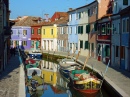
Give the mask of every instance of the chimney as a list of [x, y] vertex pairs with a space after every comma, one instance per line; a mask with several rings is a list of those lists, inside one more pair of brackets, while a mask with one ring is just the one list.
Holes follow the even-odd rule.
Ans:
[[48, 22], [49, 16], [48, 18], [49, 14], [44, 14], [46, 20], [44, 20]]
[[69, 8], [69, 11], [72, 11], [72, 8]]

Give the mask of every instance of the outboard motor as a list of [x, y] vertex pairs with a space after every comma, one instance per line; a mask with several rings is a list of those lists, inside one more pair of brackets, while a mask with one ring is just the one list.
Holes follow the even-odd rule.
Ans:
[[38, 82], [34, 80], [32, 80], [31, 83], [31, 87], [33, 91], [36, 91], [36, 89]]

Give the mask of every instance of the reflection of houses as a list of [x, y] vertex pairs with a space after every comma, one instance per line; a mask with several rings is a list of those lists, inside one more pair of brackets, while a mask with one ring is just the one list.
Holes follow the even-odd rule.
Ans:
[[[120, 48], [120, 68], [126, 70], [130, 71], [130, 6], [124, 9], [123, 10], [122, 9], [120, 13], [121, 17], [120, 22], [121, 22], [121, 26], [119, 27], [121, 27], [121, 31], [120, 36], [121, 37], [120, 40], [121, 47]], [[130, 5], [130, 2], [129, 4]]]
[[53, 63], [48, 61], [42, 60], [42, 64], [43, 63], [41, 67], [42, 71], [42, 77], [44, 80], [44, 82], [52, 85], [55, 86], [57, 82], [57, 64]]
[[38, 20], [36, 21], [37, 18], [40, 18], [38, 17], [24, 16], [22, 17], [18, 17], [18, 19], [16, 20], [18, 20], [13, 27], [12, 30], [13, 31], [11, 37], [11, 46], [15, 47], [19, 47], [18, 46], [23, 49], [28, 50], [30, 49], [31, 45], [31, 27], [29, 27], [33, 24], [39, 23], [38, 22]]

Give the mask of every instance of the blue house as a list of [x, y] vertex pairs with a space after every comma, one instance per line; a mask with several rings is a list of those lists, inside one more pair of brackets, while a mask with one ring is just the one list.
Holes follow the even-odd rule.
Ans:
[[120, 11], [121, 20], [120, 18], [121, 26], [121, 45], [120, 49], [121, 53], [120, 51], [121, 64], [120, 68], [126, 70], [130, 71], [130, 6], [128, 6], [128, 7]]
[[72, 54], [76, 49], [76, 53], [77, 53], [79, 49], [78, 46], [78, 24], [79, 20], [77, 18], [76, 10], [73, 10], [71, 7], [68, 12], [69, 13], [69, 17], [68, 28], [68, 39], [69, 51], [70, 49]]

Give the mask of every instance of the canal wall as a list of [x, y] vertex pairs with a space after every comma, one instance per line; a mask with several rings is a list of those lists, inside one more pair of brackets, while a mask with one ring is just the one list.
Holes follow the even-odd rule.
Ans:
[[21, 52], [19, 49], [18, 51], [20, 64], [20, 73], [19, 77], [20, 75], [19, 80], [19, 90], [18, 97], [26, 97], [26, 93], [25, 84], [25, 78], [24, 65], [25, 55], [24, 57], [24, 52]]
[[[113, 81], [104, 75], [103, 86], [103, 90], [104, 88], [106, 92], [107, 90], [107, 93], [111, 95], [113, 97], [130, 97], [127, 93], [123, 92], [125, 91], [123, 90], [116, 85]], [[51, 58], [57, 56], [61, 56], [66, 57], [67, 55], [67, 53], [62, 53], [64, 52], [57, 53], [49, 52], [49, 53], [44, 51], [43, 54], [43, 58], [46, 54], [48, 58]], [[93, 70], [92, 66], [91, 66], [87, 64], [86, 63], [86, 68], [89, 68], [92, 72], [92, 70], [96, 73], [96, 77], [97, 76], [101, 79], [103, 79], [102, 74], [100, 72], [102, 71], [99, 71], [99, 70], [95, 68]], [[82, 57], [78, 58], [77, 62], [83, 66], [84, 65], [84, 61], [80, 58]], [[50, 55], [47, 55], [48, 54]]]

